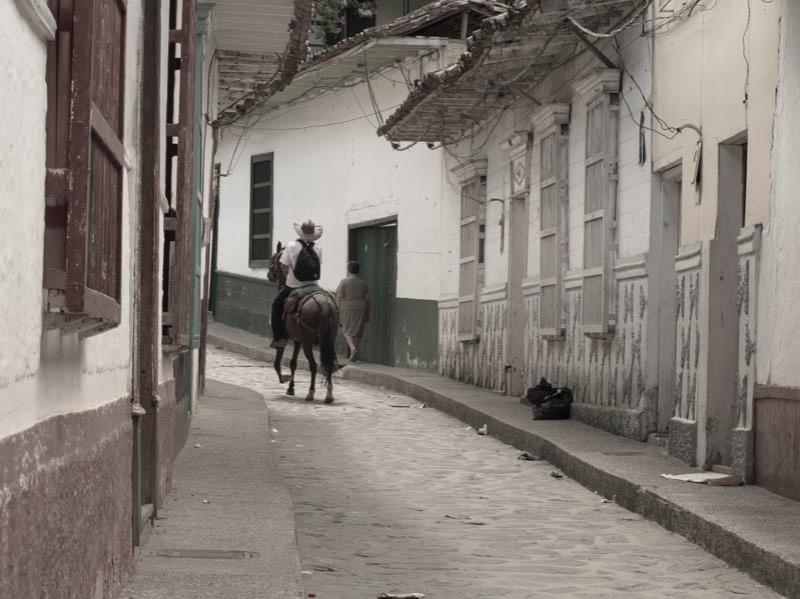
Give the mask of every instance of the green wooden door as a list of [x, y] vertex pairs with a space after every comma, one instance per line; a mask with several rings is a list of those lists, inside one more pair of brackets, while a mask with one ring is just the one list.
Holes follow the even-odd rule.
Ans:
[[351, 230], [351, 258], [357, 260], [361, 266], [361, 274], [368, 286], [372, 306], [370, 322], [366, 326], [363, 337], [359, 345], [359, 359], [366, 362], [389, 365], [394, 365], [392, 334], [392, 324], [393, 310], [396, 292], [397, 248], [397, 226], [395, 222], [384, 225], [359, 228]]

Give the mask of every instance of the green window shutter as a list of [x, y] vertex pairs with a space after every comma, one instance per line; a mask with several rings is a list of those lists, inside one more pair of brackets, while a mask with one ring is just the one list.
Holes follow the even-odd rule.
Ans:
[[251, 157], [251, 182], [249, 250], [249, 261], [251, 267], [265, 267], [272, 253], [273, 199], [273, 187], [274, 183], [273, 172], [273, 153]]

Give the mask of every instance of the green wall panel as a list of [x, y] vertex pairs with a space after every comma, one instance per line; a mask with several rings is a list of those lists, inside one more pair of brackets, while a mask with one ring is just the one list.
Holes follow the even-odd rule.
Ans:
[[438, 361], [438, 306], [436, 301], [400, 298], [394, 298], [392, 310], [391, 336], [393, 347], [392, 356], [396, 366], [412, 368], [436, 369]]

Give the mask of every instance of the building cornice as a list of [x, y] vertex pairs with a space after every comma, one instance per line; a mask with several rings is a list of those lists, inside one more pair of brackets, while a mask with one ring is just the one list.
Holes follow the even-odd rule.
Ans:
[[577, 95], [589, 98], [595, 97], [603, 93], [615, 93], [619, 92], [620, 78], [620, 71], [616, 69], [599, 69], [594, 71], [582, 79], [578, 80], [573, 86], [573, 90]]

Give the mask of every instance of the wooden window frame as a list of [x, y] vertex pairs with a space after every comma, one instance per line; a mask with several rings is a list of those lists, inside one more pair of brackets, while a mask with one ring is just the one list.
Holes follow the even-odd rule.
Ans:
[[[196, 57], [197, 0], [169, 0], [169, 26], [167, 56], [167, 110], [165, 115], [166, 155], [163, 176], [168, 208], [163, 220], [164, 238], [163, 279], [165, 283], [162, 301], [162, 351], [166, 353], [182, 352], [190, 348], [192, 343], [191, 307], [192, 303], [192, 280], [194, 276], [194, 261], [193, 240], [196, 234], [195, 207], [198, 201], [195, 186], [195, 144], [201, 141], [195, 139]], [[176, 50], [180, 45], [180, 57]], [[180, 20], [177, 12], [180, 6]]]
[[[460, 190], [459, 207], [459, 285], [457, 305], [458, 331], [458, 342], [471, 343], [479, 342], [480, 337], [480, 291], [483, 281], [485, 253], [484, 248], [486, 196], [486, 160], [472, 160], [461, 163], [451, 170], [457, 177]], [[480, 205], [474, 215], [464, 218], [464, 193], [470, 193], [470, 188], [476, 188]], [[469, 262], [475, 262], [474, 277], [471, 293], [462, 293], [462, 265]], [[462, 232], [465, 227], [473, 227], [473, 248], [465, 248], [461, 246]], [[471, 250], [469, 254], [464, 254], [465, 250]], [[465, 322], [469, 326], [462, 326]]]
[[[592, 74], [576, 86], [576, 91], [582, 98], [586, 111], [586, 134], [584, 154], [584, 209], [583, 214], [584, 256], [582, 278], [583, 299], [582, 304], [582, 324], [584, 334], [601, 336], [612, 334], [615, 328], [613, 267], [615, 255], [615, 243], [618, 170], [619, 70], [605, 69]], [[592, 255], [600, 264], [587, 267], [590, 249], [588, 234], [589, 224], [601, 221], [600, 227], [595, 227], [601, 235], [599, 242], [599, 256]], [[602, 144], [596, 148], [591, 148], [592, 138], [590, 114], [598, 108], [601, 120], [597, 137]], [[601, 173], [599, 189], [590, 189], [589, 169], [600, 164]], [[591, 298], [591, 290], [598, 286], [594, 283], [599, 278], [599, 297]], [[599, 201], [589, 202], [593, 194], [599, 194]], [[600, 204], [595, 209], [593, 203]]]
[[[248, 259], [250, 268], [262, 268], [267, 267], [272, 250], [274, 219], [274, 184], [275, 172], [274, 151], [251, 156], [250, 177], [250, 201], [248, 215], [249, 228], [248, 233]], [[253, 206], [256, 187], [257, 185], [270, 190], [268, 208], [255, 209]], [[254, 165], [267, 162], [270, 164], [270, 181], [256, 184], [254, 180]], [[270, 219], [267, 233], [253, 234], [254, 217], [256, 213], [263, 214], [269, 214]], [[267, 240], [267, 259], [253, 259], [253, 242], [256, 238]]]
[[[569, 163], [568, 147], [569, 139], [570, 107], [566, 104], [551, 104], [540, 108], [533, 114], [534, 137], [539, 148], [539, 171], [537, 189], [539, 200], [539, 256], [540, 266], [539, 333], [543, 338], [560, 339], [564, 336], [563, 310], [565, 291], [564, 280], [567, 258], [568, 183]], [[555, 192], [555, 205], [547, 227], [543, 226], [545, 213], [544, 192], [545, 188], [553, 188]], [[546, 241], [551, 239], [553, 248], [549, 268], [546, 272], [544, 245]], [[551, 140], [551, 171], [545, 172], [546, 158], [544, 154], [544, 147], [547, 140]], [[544, 301], [549, 289], [553, 300], [552, 305]], [[553, 274], [546, 277], [548, 271]]]
[[[124, 145], [127, 7], [125, 0], [50, 0], [49, 5], [57, 24], [56, 40], [48, 44], [47, 69], [48, 101], [45, 199], [46, 205], [43, 286], [46, 293], [44, 327], [48, 330], [58, 329], [65, 333], [76, 332], [84, 338], [117, 326], [121, 321], [122, 251], [122, 226], [127, 163]], [[116, 96], [93, 96], [110, 79], [117, 83]], [[108, 30], [97, 30], [101, 23], [113, 23], [116, 16], [119, 31], [110, 30], [111, 43], [102, 37]], [[109, 47], [116, 48], [118, 55], [107, 54]], [[102, 106], [110, 97], [113, 106]], [[106, 81], [94, 83], [104, 76]]]

